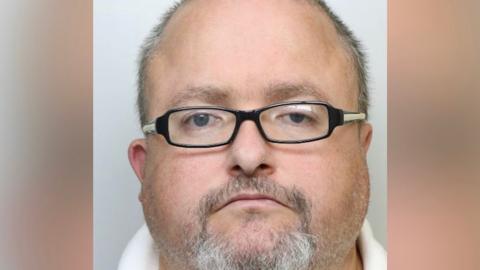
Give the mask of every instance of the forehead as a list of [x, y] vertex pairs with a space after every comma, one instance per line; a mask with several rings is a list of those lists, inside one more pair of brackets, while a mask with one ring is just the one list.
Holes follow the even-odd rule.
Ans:
[[283, 0], [275, 0], [211, 1], [199, 0], [190, 2], [175, 14], [165, 30], [160, 49], [151, 62], [147, 71], [146, 88], [150, 106], [149, 115], [156, 115], [176, 105], [179, 101], [198, 97], [197, 92], [212, 97], [215, 92], [217, 101], [224, 102], [220, 105], [243, 106], [240, 104], [252, 104], [259, 105], [273, 99], [294, 98], [296, 94], [324, 100], [338, 106], [353, 106], [356, 96], [353, 68], [333, 25], [322, 11], [303, 1]]

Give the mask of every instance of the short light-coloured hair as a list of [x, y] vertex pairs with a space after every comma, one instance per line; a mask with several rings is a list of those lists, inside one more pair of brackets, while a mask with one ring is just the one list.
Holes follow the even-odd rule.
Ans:
[[[352, 32], [334, 12], [330, 8], [323, 0], [306, 0], [310, 3], [324, 11], [332, 22], [353, 64], [353, 68], [357, 78], [358, 96], [357, 106], [359, 111], [365, 113], [368, 117], [369, 98], [367, 68], [365, 56], [361, 44]], [[147, 78], [147, 68], [162, 39], [162, 35], [168, 23], [173, 16], [183, 5], [193, 0], [180, 0], [169, 9], [161, 18], [160, 22], [154, 26], [150, 33], [143, 43], [140, 51], [138, 64], [137, 89], [138, 93], [137, 98], [137, 105], [141, 126], [145, 125], [148, 121], [147, 117], [147, 113], [149, 106], [148, 99], [146, 96], [146, 86], [145, 82]]]

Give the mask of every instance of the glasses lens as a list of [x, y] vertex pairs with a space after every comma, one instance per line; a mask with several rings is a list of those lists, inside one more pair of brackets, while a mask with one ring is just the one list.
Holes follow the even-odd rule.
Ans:
[[228, 141], [234, 131], [236, 119], [235, 114], [225, 111], [217, 109], [190, 109], [179, 111], [170, 114], [168, 124], [170, 140], [175, 143], [184, 145], [197, 146], [204, 146], [224, 143]]
[[288, 104], [286, 105], [276, 106], [262, 112], [260, 116], [260, 120], [267, 137], [272, 140], [288, 142], [292, 142], [317, 138], [326, 135], [329, 129], [329, 116], [327, 106], [320, 104]]

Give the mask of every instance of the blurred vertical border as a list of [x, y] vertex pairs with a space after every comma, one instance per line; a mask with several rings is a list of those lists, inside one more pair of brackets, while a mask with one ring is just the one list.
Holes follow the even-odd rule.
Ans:
[[7, 1], [0, 0], [0, 80], [1, 84], [0, 111], [1, 148], [0, 163], [0, 268], [9, 270], [24, 269], [92, 269], [92, 264], [92, 101], [92, 1], [70, 0], [65, 1], [53, 0], [30, 1], [26, 0]]
[[478, 117], [480, 104], [480, 1], [472, 0], [390, 0], [388, 11], [388, 89], [388, 114], [389, 183], [388, 226], [389, 249], [388, 263], [391, 270], [442, 269], [480, 270], [480, 121]]

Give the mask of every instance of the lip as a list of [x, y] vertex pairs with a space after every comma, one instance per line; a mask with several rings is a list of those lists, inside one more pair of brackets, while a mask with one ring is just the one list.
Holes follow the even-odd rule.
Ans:
[[240, 194], [231, 198], [225, 203], [220, 206], [215, 212], [220, 210], [233, 203], [241, 201], [247, 201], [245, 202], [252, 201], [263, 201], [268, 200], [278, 204], [285, 207], [289, 207], [288, 206], [276, 199], [271, 196], [266, 195], [262, 194]]

